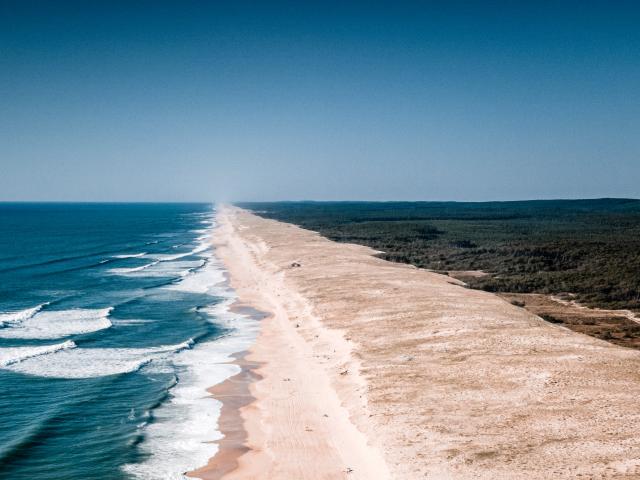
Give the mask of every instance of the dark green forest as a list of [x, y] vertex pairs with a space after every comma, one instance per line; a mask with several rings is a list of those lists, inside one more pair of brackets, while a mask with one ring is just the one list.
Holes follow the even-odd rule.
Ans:
[[578, 301], [592, 307], [640, 309], [640, 200], [626, 199], [598, 199], [594, 200], [555, 200], [500, 202], [302, 202], [244, 203], [237, 204], [265, 217], [296, 224], [319, 233], [335, 241], [362, 244], [384, 252], [382, 258], [438, 271], [483, 270], [491, 275], [465, 280], [471, 287], [495, 292], [575, 294]]

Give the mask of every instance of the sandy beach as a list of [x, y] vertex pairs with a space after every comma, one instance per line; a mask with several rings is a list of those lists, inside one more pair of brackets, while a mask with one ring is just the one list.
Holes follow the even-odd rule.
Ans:
[[640, 354], [548, 323], [492, 294], [465, 288], [461, 282], [450, 277], [377, 259], [373, 250], [361, 246], [335, 243], [298, 227], [261, 218], [232, 206], [219, 209], [215, 244], [241, 302], [267, 314], [257, 342], [241, 360], [252, 367], [242, 386], [224, 398], [229, 381], [212, 393], [223, 396], [222, 432], [234, 432], [221, 441], [220, 454], [196, 474], [202, 478], [247, 479], [472, 479], [640, 478], [640, 416], [637, 405], [640, 394]]

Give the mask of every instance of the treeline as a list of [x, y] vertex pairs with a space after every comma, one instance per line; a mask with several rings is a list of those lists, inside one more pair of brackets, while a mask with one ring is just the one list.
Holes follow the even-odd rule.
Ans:
[[449, 202], [306, 202], [244, 203], [240, 205], [266, 217], [297, 224], [337, 241], [362, 244], [384, 252], [382, 258], [443, 272], [458, 270], [481, 270], [491, 275], [467, 280], [472, 287], [497, 292], [575, 294], [578, 301], [594, 307], [640, 309], [640, 201], [628, 199], [600, 199], [594, 200], [463, 203]]

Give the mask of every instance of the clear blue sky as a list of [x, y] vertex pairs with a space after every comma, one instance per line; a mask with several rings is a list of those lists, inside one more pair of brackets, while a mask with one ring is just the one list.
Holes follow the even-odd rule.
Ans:
[[600, 197], [640, 197], [640, 9], [637, 2], [503, 2], [269, 2], [57, 1], [0, 1], [0, 200], [177, 200], [382, 199], [465, 200]]

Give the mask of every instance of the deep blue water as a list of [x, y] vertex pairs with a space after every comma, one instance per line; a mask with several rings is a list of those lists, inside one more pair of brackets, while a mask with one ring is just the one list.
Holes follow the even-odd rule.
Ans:
[[215, 435], [216, 402], [207, 398], [203, 389], [233, 373], [229, 365], [219, 365], [238, 345], [231, 334], [228, 289], [220, 284], [224, 277], [208, 244], [213, 221], [213, 206], [204, 204], [0, 204], [0, 477], [15, 479], [59, 479], [182, 478], [181, 472], [198, 465], [210, 455], [212, 446], [202, 443]]

